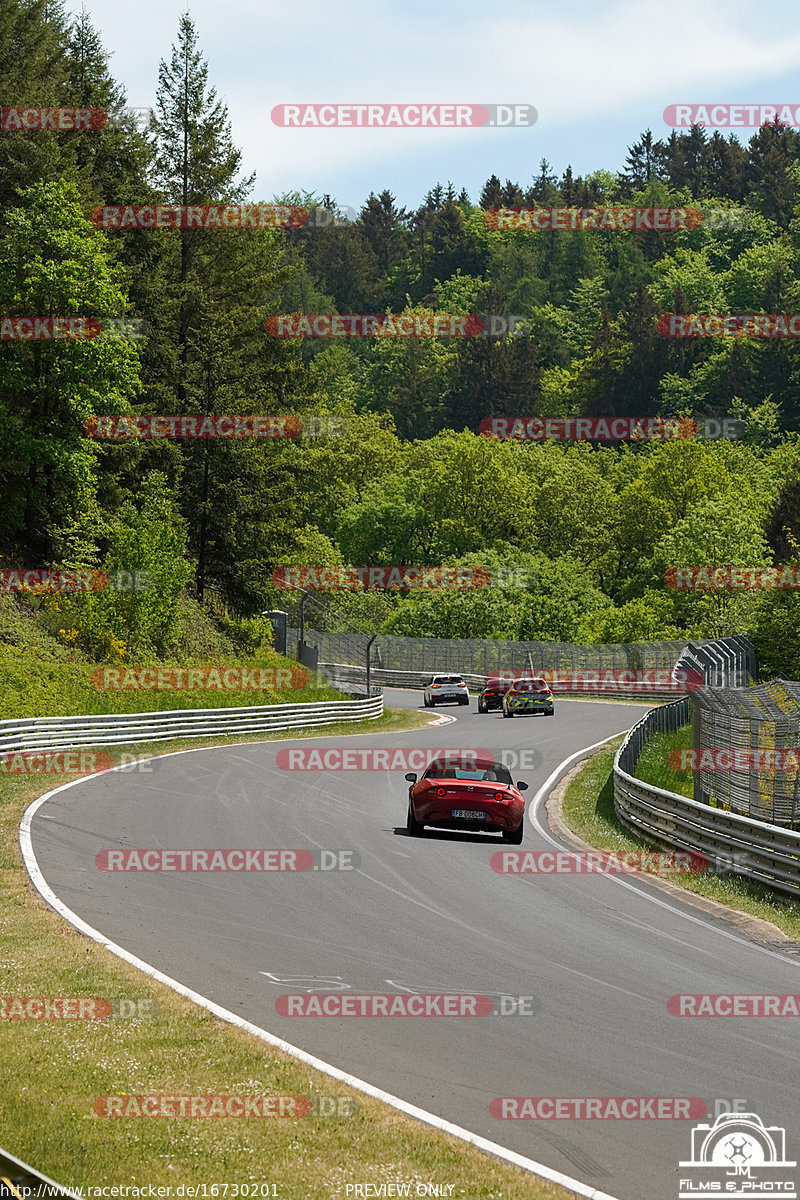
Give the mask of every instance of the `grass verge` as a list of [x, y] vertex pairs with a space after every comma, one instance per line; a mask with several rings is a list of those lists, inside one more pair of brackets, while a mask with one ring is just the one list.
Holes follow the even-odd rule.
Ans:
[[675, 749], [691, 749], [691, 724], [687, 723], [676, 732], [656, 734], [645, 743], [636, 768], [636, 777], [655, 786], [683, 795], [691, 799], [693, 795], [693, 779], [691, 771], [675, 769], [669, 765], [668, 758], [669, 752]]
[[[93, 1021], [0, 1020], [0, 1145], [65, 1186], [149, 1185], [185, 1185], [220, 1184], [217, 1197], [235, 1197], [234, 1185], [276, 1185], [268, 1191], [282, 1200], [320, 1200], [345, 1196], [347, 1183], [409, 1183], [412, 1196], [418, 1183], [450, 1184], [450, 1196], [481, 1200], [564, 1200], [573, 1194], [508, 1165], [358, 1093], [205, 1012], [79, 934], [43, 904], [30, 885], [19, 851], [17, 833], [22, 810], [44, 790], [42, 776], [1, 776], [0, 781], [0, 965], [3, 996], [124, 998], [157, 1002], [155, 1017]], [[353, 1116], [280, 1119], [109, 1119], [95, 1114], [96, 1097], [122, 1095], [240, 1095], [266, 1094], [355, 1097], [359, 1108]], [[411, 710], [389, 710], [377, 721], [338, 724], [301, 732], [303, 738], [393, 732], [427, 726], [431, 716]], [[187, 739], [110, 749], [116, 761], [179, 749], [231, 744], [243, 738]], [[292, 734], [246, 735], [246, 742], [281, 740]], [[75, 777], [47, 775], [47, 791]]]
[[[613, 794], [613, 761], [616, 750], [622, 741], [621, 737], [611, 743], [612, 748], [595, 753], [567, 786], [562, 802], [562, 818], [570, 829], [594, 848], [620, 853], [652, 847], [650, 843], [628, 831], [615, 816]], [[771, 892], [762, 885], [724, 875], [684, 875], [662, 873], [661, 877], [691, 892], [718, 902], [740, 912], [772, 922], [791, 939], [800, 941], [800, 906]], [[666, 761], [666, 750], [683, 743], [676, 742], [676, 735], [660, 735], [649, 744], [649, 767], [643, 754], [640, 764], [651, 773], [639, 776], [657, 785], [680, 791], [669, 782], [667, 773], [682, 780], [683, 772], [672, 772]], [[665, 743], [659, 748], [652, 745], [657, 742]]]

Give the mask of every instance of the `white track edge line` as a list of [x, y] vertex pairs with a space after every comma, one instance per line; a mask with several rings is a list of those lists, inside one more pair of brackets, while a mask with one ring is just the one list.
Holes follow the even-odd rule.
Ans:
[[[154, 979], [194, 1002], [219, 1018], [289, 1054], [317, 1070], [418, 1120], [480, 1149], [497, 1158], [565, 1188], [589, 1200], [620, 1200], [607, 1193], [602, 1192], [532, 1159], [528, 1158], [401, 1099], [320, 1059], [249, 1022], [182, 984], [108, 939], [73, 912], [56, 896], [44, 878], [32, 847], [31, 822], [39, 808], [55, 795], [82, 782], [79, 778], [36, 798], [24, 812], [20, 826], [20, 849], [26, 869], [34, 886], [46, 903], [80, 932]], [[198, 748], [173, 753], [177, 754], [197, 752]], [[210, 747], [207, 749], [223, 749], [227, 747]], [[172, 757], [168, 754], [157, 757]]]
[[60, 1194], [78, 1200], [84, 1200], [77, 1193], [51, 1179], [36, 1168], [18, 1158], [9, 1151], [0, 1146], [0, 1156], [4, 1157], [13, 1163], [31, 1173], [50, 1186], [55, 1187]]

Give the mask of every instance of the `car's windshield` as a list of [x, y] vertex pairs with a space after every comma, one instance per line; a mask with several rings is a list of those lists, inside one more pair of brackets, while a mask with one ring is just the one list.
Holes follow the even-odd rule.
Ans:
[[435, 676], [432, 682], [440, 684], [445, 683], [463, 683], [463, 678], [458, 675], [451, 675], [449, 676]]
[[472, 769], [462, 768], [444, 767], [435, 761], [427, 767], [423, 778], [428, 779], [459, 780], [474, 782], [489, 782], [507, 785], [512, 783], [510, 772], [504, 764], [496, 762]]

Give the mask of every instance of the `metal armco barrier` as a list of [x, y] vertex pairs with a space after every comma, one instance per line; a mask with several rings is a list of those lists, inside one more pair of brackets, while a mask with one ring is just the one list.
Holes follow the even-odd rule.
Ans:
[[723, 811], [656, 787], [633, 777], [633, 772], [645, 742], [656, 733], [675, 731], [690, 719], [690, 700], [682, 697], [678, 702], [652, 710], [629, 733], [615, 756], [613, 772], [615, 810], [620, 821], [633, 832], [667, 848], [692, 851], [705, 856], [728, 872], [761, 882], [772, 889], [796, 898], [800, 897], [800, 834], [747, 817]]
[[379, 718], [383, 712], [383, 697], [379, 694], [362, 699], [201, 710], [172, 710], [148, 713], [0, 720], [0, 754], [29, 750], [63, 750], [96, 745], [117, 745], [166, 740], [179, 737], [201, 737], [315, 727], [339, 722]]

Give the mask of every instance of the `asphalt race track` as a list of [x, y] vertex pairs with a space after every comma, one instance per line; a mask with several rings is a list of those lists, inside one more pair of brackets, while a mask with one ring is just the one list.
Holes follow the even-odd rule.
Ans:
[[[503, 845], [495, 835], [430, 832], [418, 840], [405, 834], [407, 785], [401, 772], [284, 771], [275, 765], [281, 745], [534, 748], [542, 755], [537, 769], [512, 772], [532, 785], [527, 800], [566, 756], [631, 726], [646, 710], [641, 705], [558, 700], [555, 717], [502, 718], [500, 712], [478, 716], [474, 696], [470, 708], [442, 707], [456, 722], [408, 733], [252, 744], [176, 755], [154, 765], [152, 773], [109, 773], [68, 789], [43, 804], [32, 820], [32, 844], [44, 878], [61, 901], [91, 926], [158, 969], [242, 1017], [378, 1087], [622, 1200], [677, 1200], [680, 1160], [689, 1159], [691, 1120], [496, 1120], [488, 1112], [494, 1097], [701, 1097], [713, 1122], [715, 1100], [740, 1098], [769, 1125], [787, 1126], [787, 1157], [798, 1158], [798, 1024], [787, 1018], [678, 1019], [667, 1013], [667, 998], [674, 993], [800, 993], [798, 963], [748, 941], [731, 928], [637, 881], [593, 875], [511, 876], [492, 872], [488, 860]], [[351, 872], [152, 874], [102, 872], [94, 857], [103, 848], [212, 848], [354, 849], [360, 865]], [[533, 1015], [446, 1018], [289, 1017], [276, 1014], [275, 1001], [283, 992], [448, 992], [532, 997]], [[552, 849], [527, 816], [523, 849]], [[392, 706], [421, 707], [421, 693], [386, 692]]]

